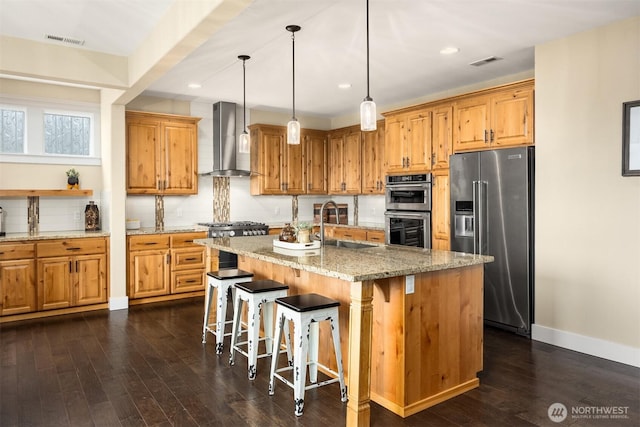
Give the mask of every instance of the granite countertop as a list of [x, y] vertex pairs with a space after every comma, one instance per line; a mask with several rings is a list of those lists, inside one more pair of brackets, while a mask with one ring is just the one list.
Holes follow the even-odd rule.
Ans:
[[172, 234], [176, 233], [199, 232], [204, 232], [208, 231], [208, 227], [204, 226], [196, 225], [192, 225], [190, 226], [183, 226], [165, 227], [161, 230], [159, 230], [154, 227], [144, 227], [137, 229], [126, 229], [126, 236], [136, 235], [159, 234]]
[[445, 251], [406, 247], [372, 244], [370, 248], [353, 249], [331, 246], [327, 246], [314, 250], [301, 250], [299, 255], [291, 255], [292, 251], [283, 251], [273, 247], [274, 235], [244, 237], [197, 239], [193, 242], [213, 248], [273, 263], [353, 282], [358, 281], [369, 280], [457, 268], [492, 262], [494, 257]]
[[98, 237], [109, 237], [111, 233], [102, 231], [69, 230], [71, 231], [61, 231], [39, 232], [30, 235], [28, 232], [18, 233], [8, 233], [4, 236], [0, 237], [0, 243], [4, 242], [21, 241], [31, 241], [55, 239], [85, 238]]

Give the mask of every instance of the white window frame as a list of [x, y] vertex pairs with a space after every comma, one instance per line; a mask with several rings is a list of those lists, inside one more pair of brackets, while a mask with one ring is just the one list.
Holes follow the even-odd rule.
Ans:
[[[0, 102], [0, 109], [5, 110], [20, 111], [24, 113], [25, 117], [25, 129], [23, 129], [24, 140], [23, 143], [23, 153], [8, 153], [6, 154], [18, 155], [25, 154], [28, 150], [27, 146], [29, 137], [28, 134], [28, 121], [29, 119], [27, 109], [25, 106], [16, 105], [2, 102]], [[0, 153], [1, 156], [4, 153]]]
[[[62, 164], [85, 165], [101, 165], [100, 112], [100, 104], [52, 99], [26, 98], [8, 97], [0, 96], [0, 104], [16, 110], [26, 110], [25, 153], [20, 154], [14, 153], [0, 153], [0, 163]], [[65, 155], [46, 153], [44, 145], [44, 113], [89, 117], [91, 122], [90, 155]]]

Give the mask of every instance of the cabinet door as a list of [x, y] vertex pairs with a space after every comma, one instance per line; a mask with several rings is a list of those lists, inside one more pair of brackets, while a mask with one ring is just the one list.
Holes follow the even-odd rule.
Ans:
[[169, 291], [170, 268], [168, 252], [166, 249], [161, 251], [148, 251], [130, 252], [129, 257], [129, 296], [132, 298], [140, 298], [153, 296], [166, 295]]
[[450, 250], [450, 189], [449, 170], [435, 170], [433, 175], [432, 198], [432, 225], [433, 229], [432, 246], [433, 249]]
[[328, 175], [329, 193], [334, 194], [343, 192], [343, 178], [344, 174], [343, 167], [343, 154], [344, 156], [343, 148], [345, 135], [333, 135], [329, 137], [329, 162]]
[[159, 150], [160, 126], [158, 122], [131, 121], [127, 123], [127, 192], [133, 194], [154, 194], [159, 192], [159, 188], [158, 184], [161, 179], [161, 168]]
[[313, 133], [309, 133], [305, 138], [304, 142], [305, 146], [306, 162], [306, 194], [327, 194], [327, 139], [326, 135]]
[[71, 275], [73, 271], [73, 262], [71, 257], [55, 257], [51, 258], [38, 259], [37, 264], [38, 290], [38, 310], [46, 310], [70, 307], [72, 305], [71, 298]]
[[265, 129], [261, 132], [260, 151], [259, 155], [261, 158], [260, 171], [263, 175], [259, 177], [262, 181], [261, 194], [284, 194], [284, 179], [282, 174], [283, 138], [282, 131], [278, 130]]
[[8, 315], [31, 312], [35, 311], [37, 306], [36, 301], [36, 276], [35, 261], [31, 259], [27, 260], [22, 260], [0, 261], [0, 315]]
[[390, 118], [385, 121], [385, 143], [384, 152], [386, 168], [386, 172], [389, 173], [402, 172], [406, 162], [405, 158], [406, 134], [406, 121], [404, 116]]
[[431, 112], [421, 112], [421, 113], [410, 115], [408, 119], [407, 145], [406, 154], [408, 158], [406, 168], [410, 171], [422, 172], [431, 170]]
[[453, 110], [452, 106], [444, 106], [433, 109], [432, 132], [433, 137], [432, 144], [432, 159], [433, 169], [449, 169], [449, 157], [452, 153], [453, 134], [452, 125]]
[[363, 132], [362, 143], [362, 194], [384, 194], [384, 146], [385, 140], [384, 123], [379, 122], [377, 131], [371, 132]]
[[502, 92], [491, 98], [491, 131], [490, 136], [492, 145], [501, 147], [508, 146], [528, 145], [534, 143], [533, 132], [533, 88], [527, 88]]
[[343, 193], [352, 194], [359, 194], [361, 191], [361, 131], [346, 134], [343, 146], [342, 162], [343, 182], [344, 182]]
[[75, 271], [73, 288], [74, 292], [73, 305], [85, 305], [103, 303], [107, 301], [107, 283], [106, 276], [107, 272], [106, 261], [106, 255], [86, 255], [82, 256], [77, 256], [73, 262]]
[[193, 124], [177, 122], [167, 122], [162, 125], [163, 140], [162, 153], [164, 167], [161, 186], [163, 194], [197, 194], [197, 126]]
[[381, 243], [385, 243], [385, 232], [382, 230], [368, 230], [367, 232], [367, 236], [366, 240], [368, 241]]
[[490, 105], [488, 96], [478, 96], [466, 100], [462, 100], [454, 106], [454, 152], [483, 149], [487, 146], [489, 137], [489, 127], [490, 129], [489, 116]]
[[284, 156], [282, 159], [282, 168], [285, 172], [284, 191], [287, 194], [303, 194], [306, 192], [303, 168], [304, 157], [303, 156], [303, 143], [295, 145], [283, 144], [284, 148], [283, 149]]

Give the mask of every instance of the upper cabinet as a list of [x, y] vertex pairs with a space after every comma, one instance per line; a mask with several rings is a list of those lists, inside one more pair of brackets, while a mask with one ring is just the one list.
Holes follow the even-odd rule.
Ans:
[[127, 170], [127, 194], [151, 194], [186, 195], [197, 194], [197, 124], [200, 118], [173, 115], [142, 112], [126, 111]]
[[390, 114], [386, 117], [385, 126], [386, 130], [385, 139], [385, 149], [386, 169], [388, 173], [407, 172], [420, 172], [431, 169], [431, 150], [432, 138], [431, 109], [421, 109], [410, 113]]
[[449, 104], [434, 107], [432, 114], [432, 153], [431, 158], [433, 170], [444, 169], [449, 169], [449, 157], [452, 153], [453, 137], [453, 107]]
[[321, 194], [326, 194], [325, 160], [326, 152], [326, 132], [301, 129], [301, 143], [297, 145], [290, 145], [286, 143], [286, 128], [282, 126], [255, 124], [250, 126], [251, 138], [251, 195]]
[[362, 152], [361, 190], [362, 194], [384, 194], [385, 165], [384, 161], [385, 143], [385, 130], [384, 121], [380, 120], [377, 124], [377, 130], [369, 132], [362, 132], [361, 150]]
[[512, 85], [462, 98], [454, 103], [454, 152], [468, 151], [524, 145], [530, 145], [534, 143], [533, 129], [534, 99], [534, 88], [532, 80], [524, 83]]
[[361, 194], [361, 143], [362, 133], [357, 126], [329, 132], [329, 162], [330, 166], [328, 175], [329, 185], [329, 194]]

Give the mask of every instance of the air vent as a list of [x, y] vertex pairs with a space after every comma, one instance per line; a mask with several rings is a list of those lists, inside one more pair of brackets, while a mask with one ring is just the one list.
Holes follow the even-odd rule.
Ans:
[[469, 65], [474, 66], [480, 66], [503, 59], [495, 56], [491, 56], [486, 58], [478, 60], [469, 64]]
[[83, 40], [73, 38], [69, 37], [60, 36], [56, 35], [46, 34], [45, 39], [58, 41], [64, 43], [76, 45], [80, 46], [84, 45], [85, 41]]

